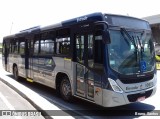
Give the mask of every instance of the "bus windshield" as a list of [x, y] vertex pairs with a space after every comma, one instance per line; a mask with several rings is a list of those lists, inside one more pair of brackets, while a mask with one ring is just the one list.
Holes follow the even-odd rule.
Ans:
[[150, 31], [148, 31], [144, 33], [143, 31], [138, 31], [132, 30], [128, 31], [126, 30], [127, 33], [124, 33], [121, 29], [119, 30], [112, 29], [108, 32], [110, 32], [111, 43], [110, 43], [108, 48], [109, 56], [109, 63], [111, 68], [115, 71], [121, 74], [128, 75], [132, 75], [136, 73], [140, 73], [141, 71], [141, 63], [142, 61], [145, 63], [143, 71], [145, 73], [153, 70], [155, 65], [154, 62], [154, 46], [152, 42], [152, 36]]

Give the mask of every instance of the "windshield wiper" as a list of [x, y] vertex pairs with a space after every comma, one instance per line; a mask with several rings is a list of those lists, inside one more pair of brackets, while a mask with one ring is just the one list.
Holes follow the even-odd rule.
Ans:
[[143, 60], [143, 58], [144, 46], [142, 44], [138, 35], [137, 38], [140, 46], [141, 56]]
[[[139, 38], [139, 36], [136, 37], [138, 38], [139, 44], [142, 49], [142, 51], [144, 51], [144, 46], [142, 45], [142, 42], [141, 43], [143, 35], [145, 34], [145, 31], [144, 31], [141, 33], [141, 38]], [[141, 41], [140, 41], [141, 40]]]
[[[123, 35], [123, 31], [127, 36], [134, 46], [137, 51], [138, 48], [135, 42], [133, 37], [130, 36], [128, 32], [127, 32], [125, 28], [119, 28], [121, 29], [121, 33], [125, 39], [126, 41], [126, 38], [124, 34]], [[128, 40], [127, 42], [129, 43]]]
[[[130, 45], [128, 40], [126, 39], [129, 39], [131, 41], [135, 48], [135, 52], [136, 56], [135, 54], [137, 63], [138, 61], [138, 46], [136, 45], [133, 35], [132, 38], [128, 32], [127, 32], [125, 28], [119, 28], [121, 29], [121, 33], [128, 44], [129, 45]], [[128, 38], [125, 37], [124, 33], [125, 33]]]

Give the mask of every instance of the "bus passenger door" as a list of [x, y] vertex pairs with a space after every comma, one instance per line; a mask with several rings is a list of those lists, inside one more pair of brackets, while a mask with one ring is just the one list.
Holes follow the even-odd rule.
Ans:
[[94, 77], [92, 71], [91, 72], [88, 68], [87, 69], [88, 65], [92, 65], [92, 61], [90, 61], [90, 60], [94, 60], [92, 59], [89, 60], [89, 58], [93, 56], [92, 53], [93, 53], [92, 50], [89, 45], [90, 45], [90, 42], [94, 43], [93, 42], [93, 35], [90, 35], [86, 34], [84, 35], [75, 35], [76, 39], [76, 58], [77, 62], [76, 67], [76, 94], [82, 97], [89, 98], [87, 99], [93, 100], [94, 96]]
[[83, 35], [75, 35], [76, 43], [76, 61], [77, 59], [76, 68], [76, 94], [83, 97], [87, 97], [85, 95], [85, 86], [86, 88], [85, 83], [85, 76], [84, 78], [85, 72], [85, 64], [84, 60], [85, 61], [84, 57], [84, 53], [85, 47], [84, 49], [85, 36]]

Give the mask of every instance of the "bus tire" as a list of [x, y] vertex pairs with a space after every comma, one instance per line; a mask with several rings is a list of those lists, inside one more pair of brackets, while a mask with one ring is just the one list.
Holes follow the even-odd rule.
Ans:
[[67, 77], [63, 77], [63, 78], [60, 85], [60, 94], [62, 98], [66, 101], [71, 101], [72, 99], [71, 85]]
[[17, 66], [14, 66], [13, 71], [14, 78], [15, 80], [20, 81], [20, 79]]

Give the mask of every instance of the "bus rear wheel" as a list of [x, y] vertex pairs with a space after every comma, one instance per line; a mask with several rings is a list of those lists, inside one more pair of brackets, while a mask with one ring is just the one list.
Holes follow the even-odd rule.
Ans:
[[13, 71], [14, 79], [18, 81], [20, 80], [18, 70], [17, 66], [14, 66]]
[[67, 77], [64, 77], [61, 82], [60, 87], [60, 93], [62, 97], [65, 101], [71, 101], [72, 98], [71, 85]]

